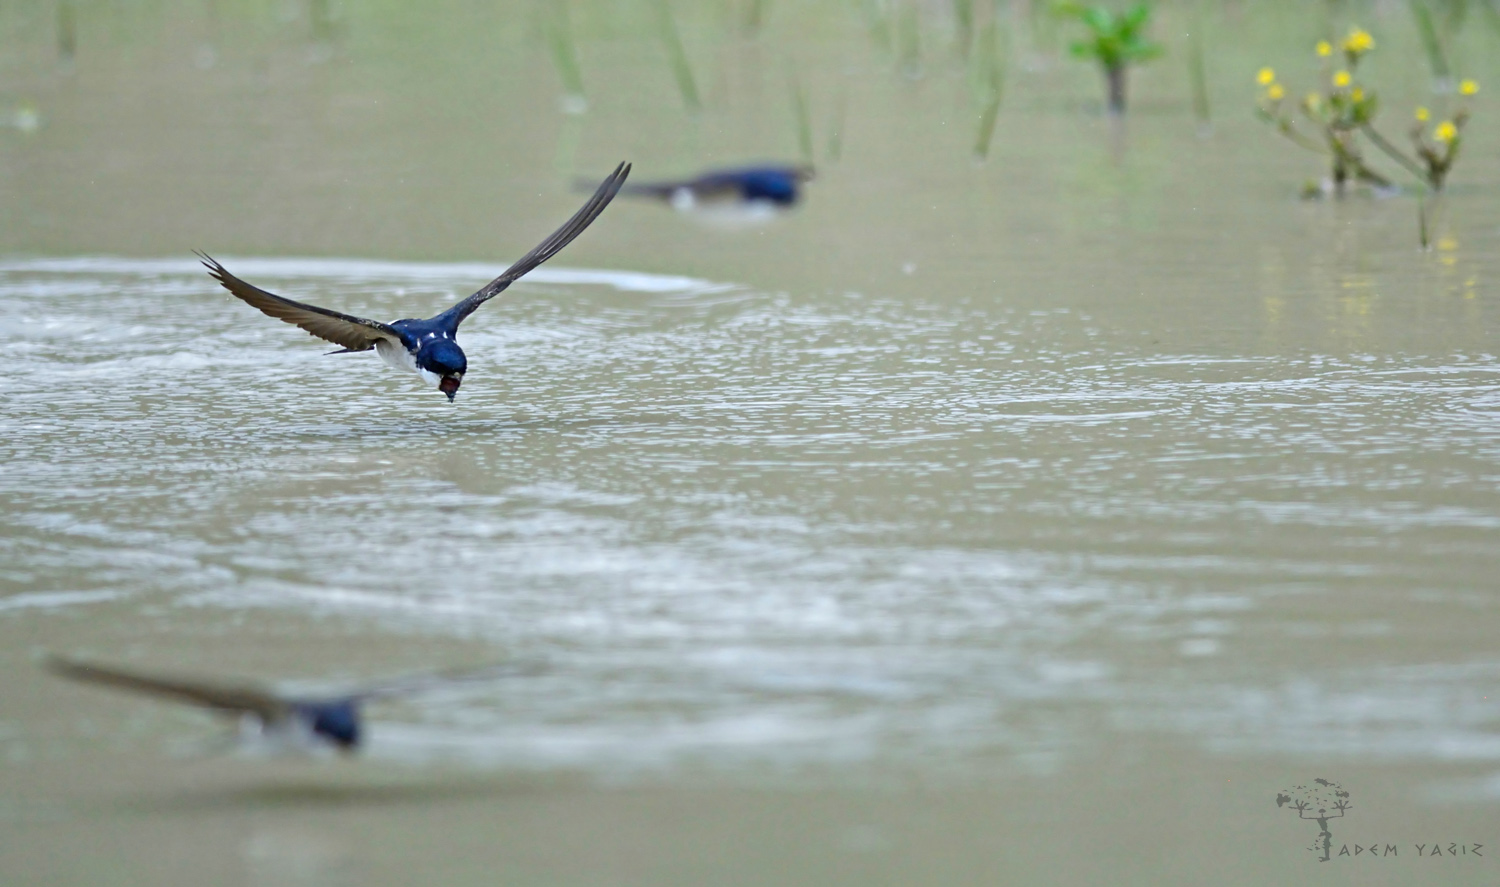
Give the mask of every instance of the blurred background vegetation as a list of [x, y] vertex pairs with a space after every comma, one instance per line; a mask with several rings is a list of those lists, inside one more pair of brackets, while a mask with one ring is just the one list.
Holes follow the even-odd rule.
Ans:
[[[1043, 0], [602, 0], [404, 3], [387, 0], [43, 0], [0, 5], [0, 138], [0, 252], [178, 255], [195, 246], [229, 254], [339, 254], [409, 258], [504, 259], [569, 210], [575, 176], [598, 177], [625, 158], [645, 180], [755, 159], [812, 160], [820, 174], [797, 221], [752, 235], [767, 247], [745, 256], [745, 241], [707, 235], [644, 209], [581, 240], [574, 261], [745, 275], [806, 244], [811, 255], [874, 275], [921, 263], [1049, 239], [1075, 251], [1100, 230], [1196, 235], [1215, 206], [1270, 223], [1324, 165], [1272, 137], [1253, 120], [1257, 71], [1268, 65], [1295, 81], [1317, 77], [1313, 46], [1360, 24], [1381, 46], [1365, 72], [1389, 107], [1439, 104], [1454, 76], [1494, 83], [1500, 22], [1492, 0], [1164, 0], [1152, 5], [1147, 35], [1164, 53], [1131, 75], [1128, 132], [1110, 136], [1097, 67], [1069, 56], [1078, 28]], [[1495, 178], [1492, 129], [1481, 105], [1467, 134], [1466, 163], [1453, 177], [1458, 194]]]

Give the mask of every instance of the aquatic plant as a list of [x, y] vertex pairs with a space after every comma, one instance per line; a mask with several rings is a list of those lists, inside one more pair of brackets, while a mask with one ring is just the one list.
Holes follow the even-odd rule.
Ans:
[[896, 40], [899, 62], [902, 73], [910, 79], [915, 80], [922, 78], [921, 23], [918, 10], [915, 4], [902, 4], [896, 24]]
[[1143, 63], [1163, 54], [1162, 46], [1146, 38], [1143, 33], [1151, 12], [1149, 4], [1141, 1], [1119, 15], [1102, 6], [1088, 6], [1069, 0], [1061, 0], [1052, 7], [1059, 15], [1078, 18], [1089, 31], [1088, 38], [1070, 44], [1072, 56], [1095, 61], [1100, 65], [1106, 81], [1108, 109], [1113, 114], [1123, 113], [1126, 106], [1126, 75], [1130, 65]]
[[1409, 5], [1435, 80], [1440, 84], [1449, 80], [1451, 76], [1446, 53], [1431, 11], [1423, 0], [1409, 0]]
[[975, 22], [975, 12], [973, 0], [952, 0], [952, 5], [955, 33], [955, 46], [961, 56], [967, 56], [974, 38]]
[[545, 26], [547, 41], [552, 59], [565, 91], [564, 97], [560, 105], [565, 114], [584, 114], [588, 106], [567, 4], [558, 2], [552, 8], [552, 16]]
[[752, 37], [757, 36], [763, 28], [768, 15], [770, 0], [747, 0], [744, 7], [741, 22], [741, 27], [745, 36]]
[[1187, 59], [1189, 80], [1192, 91], [1192, 105], [1201, 130], [1206, 132], [1211, 122], [1211, 115], [1203, 46], [1203, 33], [1204, 27], [1201, 0], [1192, 0], [1190, 8], [1190, 26]]
[[1434, 91], [1443, 94], [1452, 93], [1458, 84], [1453, 77], [1450, 52], [1467, 17], [1471, 6], [1478, 6], [1492, 28], [1500, 29], [1500, 5], [1491, 0], [1408, 0], [1416, 30], [1432, 73]]
[[57, 52], [59, 65], [70, 70], [75, 62], [77, 47], [77, 25], [73, 3], [69, 0], [61, 0], [57, 6]]
[[843, 133], [847, 109], [847, 94], [841, 91], [835, 103], [832, 119], [829, 126], [829, 132], [825, 152], [826, 159], [830, 162], [836, 162], [841, 159], [843, 146]]
[[666, 50], [667, 59], [671, 67], [673, 76], [686, 109], [690, 112], [701, 111], [702, 105], [694, 76], [668, 0], [656, 0], [656, 22], [658, 29], [658, 35]]
[[975, 96], [979, 100], [980, 110], [973, 153], [978, 161], [987, 158], [993, 137], [1004, 89], [1005, 47], [1009, 40], [1008, 32], [1002, 32], [997, 16], [987, 21], [977, 36], [971, 80]]
[[810, 166], [813, 162], [813, 133], [807, 96], [801, 80], [794, 71], [790, 79], [789, 86], [799, 149], [803, 160]]
[[[1332, 189], [1341, 194], [1350, 178], [1379, 187], [1391, 187], [1391, 181], [1370, 167], [1362, 152], [1359, 136], [1399, 164], [1434, 192], [1441, 191], [1458, 156], [1462, 128], [1470, 116], [1466, 103], [1435, 125], [1430, 125], [1431, 113], [1425, 108], [1418, 108], [1409, 134], [1415, 153], [1407, 154], [1378, 131], [1374, 124], [1380, 108], [1378, 93], [1355, 77], [1361, 60], [1376, 48], [1375, 40], [1368, 32], [1356, 27], [1336, 47], [1328, 41], [1319, 41], [1314, 52], [1325, 61], [1324, 87], [1308, 93], [1295, 105], [1288, 100], [1287, 91], [1270, 68], [1262, 68], [1256, 77], [1261, 88], [1256, 114], [1297, 145], [1330, 157]], [[1458, 88], [1462, 102], [1478, 94], [1477, 82], [1465, 79]]]

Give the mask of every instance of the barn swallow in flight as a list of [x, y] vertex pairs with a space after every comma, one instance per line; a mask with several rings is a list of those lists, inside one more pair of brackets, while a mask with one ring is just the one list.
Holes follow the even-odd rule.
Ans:
[[516, 672], [514, 666], [499, 666], [463, 672], [441, 672], [404, 678], [324, 696], [289, 695], [245, 682], [226, 682], [146, 674], [50, 654], [41, 664], [52, 673], [72, 680], [168, 698], [205, 708], [239, 719], [240, 738], [256, 741], [275, 751], [313, 751], [324, 747], [351, 754], [361, 745], [364, 735], [361, 705], [371, 700], [414, 694], [465, 681], [489, 678]]
[[800, 199], [803, 183], [812, 179], [814, 174], [812, 167], [804, 165], [765, 164], [707, 171], [691, 179], [642, 183], [624, 187], [622, 194], [660, 199], [677, 211], [693, 214], [709, 221], [752, 222], [768, 220], [792, 208]]
[[632, 167], [623, 162], [597, 189], [587, 203], [561, 227], [487, 285], [440, 314], [428, 319], [406, 319], [383, 323], [287, 299], [258, 288], [239, 279], [206, 254], [198, 253], [210, 275], [232, 294], [270, 316], [298, 326], [313, 335], [343, 347], [334, 354], [375, 350], [386, 362], [398, 368], [413, 371], [453, 401], [468, 367], [464, 353], [455, 340], [459, 325], [480, 306], [539, 265], [558, 253], [592, 223], [619, 191]]

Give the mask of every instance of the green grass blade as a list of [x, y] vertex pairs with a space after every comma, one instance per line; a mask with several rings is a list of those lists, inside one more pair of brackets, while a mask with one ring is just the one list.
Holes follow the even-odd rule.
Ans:
[[973, 0], [952, 0], [953, 13], [955, 24], [955, 44], [961, 55], [968, 56], [974, 37], [974, 24], [975, 20]]
[[1192, 92], [1192, 102], [1195, 115], [1202, 126], [1211, 124], [1211, 112], [1206, 77], [1203, 48], [1204, 42], [1203, 31], [1204, 27], [1201, 0], [1191, 0], [1191, 8], [1188, 56], [1189, 75]]
[[831, 163], [841, 159], [843, 143], [843, 134], [847, 109], [847, 95], [841, 92], [835, 106], [833, 121], [830, 127], [826, 151], [826, 160]]
[[1445, 53], [1430, 10], [1424, 0], [1408, 0], [1413, 14], [1422, 43], [1435, 79], [1442, 81], [1451, 79], [1451, 73]]
[[790, 84], [791, 98], [797, 131], [799, 148], [803, 159], [810, 165], [813, 161], [813, 133], [805, 90], [799, 78], [794, 73]]
[[977, 159], [982, 160], [987, 159], [998, 120], [998, 114], [1001, 103], [1001, 96], [997, 91], [982, 110], [979, 118], [974, 154]]
[[685, 106], [691, 113], [701, 110], [701, 102], [689, 60], [679, 34], [668, 0], [656, 0], [657, 20], [660, 38], [664, 45], [674, 78]]
[[901, 69], [908, 77], [916, 78], [921, 76], [921, 47], [919, 11], [913, 2], [906, 2], [901, 9], [897, 36]]
[[566, 108], [585, 106], [585, 90], [566, 3], [556, 3], [553, 7], [555, 13], [546, 24], [546, 34], [551, 57], [567, 96]]

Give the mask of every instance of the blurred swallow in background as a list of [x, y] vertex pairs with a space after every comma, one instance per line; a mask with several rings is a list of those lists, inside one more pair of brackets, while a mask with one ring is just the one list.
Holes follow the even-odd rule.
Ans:
[[692, 179], [633, 184], [621, 190], [626, 195], [650, 197], [663, 201], [674, 209], [711, 222], [752, 223], [769, 221], [794, 207], [802, 196], [802, 185], [814, 177], [811, 165], [765, 164], [708, 171]]
[[270, 752], [306, 752], [329, 748], [352, 754], [365, 740], [360, 706], [367, 701], [425, 692], [460, 683], [519, 673], [517, 666], [508, 665], [458, 672], [444, 672], [406, 677], [325, 696], [287, 695], [248, 683], [214, 681], [140, 673], [50, 654], [43, 661], [44, 668], [67, 679], [170, 699], [201, 707], [238, 719], [239, 738]]
[[391, 366], [413, 371], [453, 401], [467, 369], [466, 356], [455, 340], [459, 325], [480, 306], [506, 289], [509, 285], [562, 250], [598, 216], [620, 190], [631, 169], [629, 163], [622, 163], [597, 189], [587, 203], [559, 229], [488, 284], [444, 312], [429, 319], [405, 319], [386, 324], [298, 302], [269, 293], [239, 279], [206, 254], [198, 253], [210, 275], [232, 294], [270, 316], [298, 326], [313, 335], [343, 347], [334, 354], [374, 350]]

